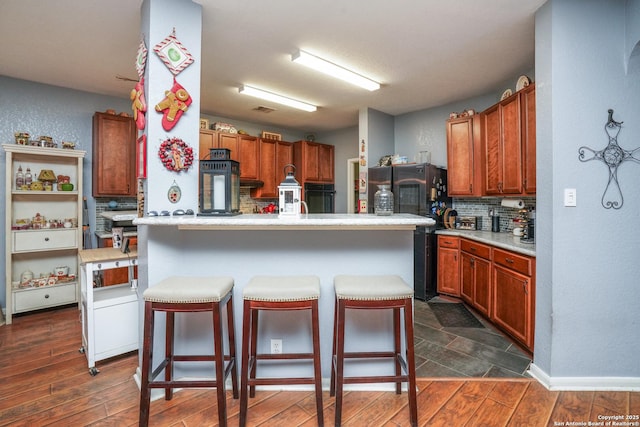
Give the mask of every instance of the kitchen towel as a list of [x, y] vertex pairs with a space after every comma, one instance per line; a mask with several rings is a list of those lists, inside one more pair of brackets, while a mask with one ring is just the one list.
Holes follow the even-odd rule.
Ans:
[[519, 209], [523, 209], [525, 205], [523, 200], [519, 199], [502, 199], [501, 205], [504, 207]]

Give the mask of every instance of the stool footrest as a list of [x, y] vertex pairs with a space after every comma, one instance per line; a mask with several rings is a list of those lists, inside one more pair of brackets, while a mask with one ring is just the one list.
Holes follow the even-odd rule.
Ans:
[[290, 353], [270, 354], [266, 353], [264, 354], [257, 354], [254, 359], [261, 360], [288, 360], [305, 359], [314, 360], [314, 353]]
[[345, 352], [343, 357], [345, 358], [389, 358], [399, 356], [398, 354], [392, 351], [388, 351], [384, 352], [348, 352], [350, 353]]
[[176, 380], [174, 381], [158, 381], [150, 382], [148, 386], [150, 388], [176, 388], [180, 387], [187, 388], [217, 388], [219, 383], [215, 380]]
[[375, 383], [393, 383], [408, 382], [408, 375], [401, 375], [395, 376], [391, 375], [389, 376], [373, 376], [351, 377], [343, 377], [343, 384], [352, 384]]
[[291, 385], [312, 384], [316, 384], [315, 378], [311, 377], [301, 377], [297, 378], [254, 378], [248, 380], [248, 386], [265, 385]]

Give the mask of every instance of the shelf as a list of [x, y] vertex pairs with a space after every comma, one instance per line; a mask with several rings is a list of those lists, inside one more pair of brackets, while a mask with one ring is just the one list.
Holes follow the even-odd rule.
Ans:
[[68, 282], [59, 282], [54, 285], [50, 285], [35, 287], [28, 287], [22, 288], [16, 287], [16, 286], [15, 282], [12, 286], [13, 286], [13, 292], [15, 293], [24, 292], [28, 292], [37, 290], [48, 289], [53, 289], [53, 288], [71, 285], [77, 286], [77, 281], [70, 281]]
[[138, 299], [136, 290], [131, 288], [130, 284], [123, 284], [121, 285], [115, 285], [93, 289], [94, 307], [95, 309], [131, 302], [136, 302]]

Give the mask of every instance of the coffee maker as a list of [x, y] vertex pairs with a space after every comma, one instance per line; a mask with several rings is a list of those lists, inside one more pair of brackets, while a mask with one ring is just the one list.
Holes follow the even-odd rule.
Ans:
[[535, 243], [535, 210], [530, 210], [527, 217], [526, 224], [523, 229], [523, 234], [521, 238], [522, 243]]

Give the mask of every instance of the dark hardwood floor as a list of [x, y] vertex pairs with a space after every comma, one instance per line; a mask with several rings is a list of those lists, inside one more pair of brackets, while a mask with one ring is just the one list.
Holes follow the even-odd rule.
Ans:
[[[77, 351], [81, 345], [81, 326], [77, 308], [66, 308], [16, 317], [12, 325], [0, 326], [0, 426], [134, 426], [138, 419], [138, 389], [132, 377], [137, 365], [137, 354], [133, 353], [97, 363], [101, 372], [95, 377], [89, 375], [85, 356]], [[418, 382], [419, 424], [425, 426], [549, 426], [600, 421], [598, 415], [640, 415], [640, 393], [626, 392], [550, 392], [533, 379], [421, 378]], [[249, 408], [249, 426], [312, 426], [316, 424], [313, 392], [275, 391], [258, 391]], [[343, 411], [343, 426], [405, 426], [409, 424], [406, 393], [350, 391], [346, 393]], [[151, 404], [151, 426], [217, 426], [217, 410], [214, 390], [184, 390], [176, 393], [172, 401], [156, 400]], [[238, 425], [239, 403], [228, 394], [229, 426]], [[334, 401], [326, 392], [324, 396], [326, 425], [332, 425]]]

